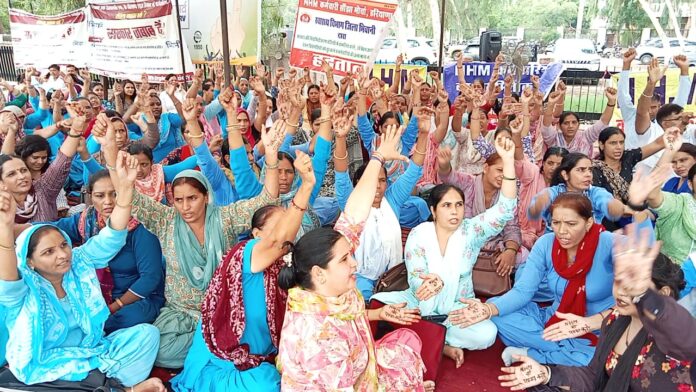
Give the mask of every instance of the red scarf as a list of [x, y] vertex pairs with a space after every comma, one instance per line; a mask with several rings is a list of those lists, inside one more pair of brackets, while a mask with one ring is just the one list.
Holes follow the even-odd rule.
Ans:
[[[239, 243], [226, 253], [211, 280], [202, 304], [202, 330], [204, 339], [211, 352], [219, 358], [232, 361], [237, 369], [241, 371], [258, 366], [261, 362], [270, 360], [270, 356], [250, 354], [248, 344], [240, 344], [240, 340], [245, 329], [245, 314], [243, 298], [242, 277], [242, 267], [245, 247], [250, 242], [244, 241]], [[278, 287], [277, 278], [283, 263], [279, 260], [264, 271], [264, 282], [268, 324], [272, 343], [278, 348], [281, 326], [282, 328], [287, 297], [287, 293]]]
[[[600, 233], [605, 230], [601, 224], [594, 224], [588, 232], [578, 247], [575, 262], [568, 266], [568, 254], [567, 250], [561, 247], [557, 238], [554, 239], [552, 251], [552, 260], [554, 268], [559, 275], [569, 282], [563, 294], [557, 311], [563, 313], [571, 313], [582, 317], [586, 317], [586, 277], [592, 266], [593, 260], [599, 240]], [[580, 337], [590, 340], [592, 346], [595, 346], [597, 342], [597, 336], [590, 332]], [[562, 321], [554, 314], [546, 324], [546, 327]]]

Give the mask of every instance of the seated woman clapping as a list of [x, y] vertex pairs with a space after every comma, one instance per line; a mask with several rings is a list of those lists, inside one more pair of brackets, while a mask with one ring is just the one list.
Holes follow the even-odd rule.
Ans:
[[395, 159], [407, 160], [396, 151], [401, 132], [391, 125], [382, 137], [382, 142], [350, 197], [345, 208], [334, 229], [323, 228], [310, 231], [298, 241], [286, 265], [280, 272], [279, 281], [281, 288], [288, 289], [288, 301], [276, 364], [281, 374], [281, 388], [285, 391], [318, 390], [424, 390], [433, 390], [433, 382], [423, 383], [424, 366], [420, 356], [421, 342], [414, 332], [400, 328], [375, 343], [367, 321], [380, 319], [402, 324], [411, 324], [420, 318], [417, 310], [405, 309], [405, 303], [366, 311], [364, 301], [356, 285], [357, 262], [352, 256], [374, 200], [379, 174], [384, 161]]
[[639, 241], [634, 229], [630, 229], [627, 242], [617, 241], [614, 245], [614, 269], [613, 296], [617, 306], [603, 321], [600, 336], [594, 356], [588, 366], [544, 366], [528, 356], [518, 355], [513, 359], [522, 363], [518, 366], [502, 368], [501, 385], [514, 391], [523, 390], [538, 392], [549, 391], [607, 392], [624, 391], [692, 391], [694, 382], [691, 363], [696, 357], [696, 335], [690, 332], [696, 330], [696, 320], [683, 308], [675, 300], [684, 282], [684, 276], [678, 265], [659, 252], [660, 244], [650, 245], [645, 234]]
[[379, 293], [372, 298], [388, 304], [406, 302], [408, 307], [418, 307], [422, 315], [450, 315], [445, 324], [447, 328], [445, 354], [454, 360], [458, 368], [464, 361], [464, 349], [474, 350], [487, 348], [495, 342], [496, 328], [490, 320], [472, 327], [465, 325], [459, 320], [458, 311], [474, 298], [472, 272], [479, 250], [489, 239], [502, 231], [506, 223], [514, 218], [517, 195], [514, 166], [514, 144], [510, 139], [499, 135], [495, 143], [496, 149], [503, 162], [503, 176], [501, 192], [496, 203], [480, 215], [465, 219], [465, 199], [462, 190], [451, 185], [437, 185], [431, 192], [430, 200], [433, 222], [426, 222], [413, 229], [408, 238], [405, 250], [405, 261], [408, 272], [409, 287], [406, 291]]
[[299, 151], [294, 167], [302, 179], [302, 184], [287, 209], [277, 206], [266, 206], [256, 211], [252, 219], [252, 240], [240, 242], [227, 252], [211, 281], [202, 306], [202, 318], [197, 327], [192, 347], [184, 364], [184, 371], [171, 381], [174, 391], [280, 391], [280, 375], [274, 366], [268, 361], [277, 351], [286, 306], [287, 292], [278, 288], [278, 275], [283, 263], [282, 255], [287, 251], [287, 241], [293, 241], [301, 224], [304, 209], [307, 205], [315, 184], [314, 173], [310, 157]]
[[[85, 379], [91, 371], [98, 370], [126, 387], [134, 387], [139, 391], [165, 391], [160, 379], [146, 379], [152, 369], [159, 341], [159, 331], [153, 325], [141, 324], [105, 335], [103, 326], [110, 314], [101, 292], [95, 269], [105, 267], [124, 245], [128, 234], [127, 228], [130, 217], [132, 193], [120, 191], [113, 213], [104, 229], [81, 246], [72, 250], [69, 237], [53, 225], [36, 225], [23, 232], [16, 240], [17, 247], [15, 255], [13, 226], [16, 204], [11, 194], [1, 191], [0, 199], [0, 303], [7, 311], [4, 323], [9, 331], [9, 340], [6, 344], [9, 369], [20, 383], [35, 384], [56, 381], [79, 381]], [[120, 153], [117, 164], [119, 173], [126, 173], [126, 167], [134, 168], [136, 163], [124, 153]]]

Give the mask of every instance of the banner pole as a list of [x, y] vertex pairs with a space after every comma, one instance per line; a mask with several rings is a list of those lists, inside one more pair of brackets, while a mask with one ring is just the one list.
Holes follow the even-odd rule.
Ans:
[[230, 86], [230, 79], [231, 69], [230, 64], [229, 45], [228, 28], [227, 11], [227, 7], [226, 0], [220, 0], [221, 25], [222, 33], [223, 59], [224, 85], [226, 87]]
[[184, 86], [185, 90], [188, 90], [188, 85], [186, 75], [186, 68], [184, 54], [184, 45], [181, 28], [180, 11], [179, 4], [179, 0], [175, 0], [176, 15], [177, 23], [177, 28], [179, 40], [180, 58], [182, 69], [182, 73], [184, 77]]
[[441, 0], [440, 5], [440, 39], [439, 43], [438, 62], [438, 66], [442, 71], [443, 63], [444, 39], [445, 19], [445, 8], [446, 0]]

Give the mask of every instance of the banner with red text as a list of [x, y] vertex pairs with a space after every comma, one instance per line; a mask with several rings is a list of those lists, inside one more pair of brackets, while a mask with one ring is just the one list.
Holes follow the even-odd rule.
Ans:
[[14, 9], [9, 9], [9, 18], [12, 38], [14, 65], [19, 68], [34, 67], [42, 70], [53, 64], [65, 65], [73, 64], [79, 67], [85, 66], [87, 61], [87, 40], [86, 17], [84, 9], [80, 9], [64, 14], [52, 16], [41, 16]]
[[90, 72], [120, 79], [140, 80], [141, 73], [147, 73], [150, 77], [150, 82], [162, 82], [167, 74], [182, 74], [181, 44], [182, 45], [186, 72], [190, 76], [194, 70], [186, 45], [179, 40], [176, 11], [171, 0], [142, 0], [137, 2], [101, 3], [90, 3], [87, 7], [89, 15], [88, 30], [89, 62]]
[[323, 59], [332, 66], [336, 75], [344, 75], [348, 72], [355, 72], [358, 67], [371, 66], [387, 31], [388, 24], [397, 8], [397, 0], [372, 1], [368, 0], [299, 0], [293, 43], [290, 58], [290, 65], [302, 68], [307, 67], [315, 71], [319, 71]]

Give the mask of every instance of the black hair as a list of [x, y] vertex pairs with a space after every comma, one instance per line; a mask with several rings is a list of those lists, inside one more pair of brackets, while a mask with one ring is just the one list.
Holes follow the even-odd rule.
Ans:
[[31, 258], [37, 247], [40, 241], [43, 237], [51, 232], [55, 231], [60, 233], [60, 230], [56, 226], [50, 225], [46, 225], [41, 227], [31, 234], [28, 244], [27, 251], [27, 258]]
[[59, 65], [55, 64], [51, 64], [51, 66], [50, 64], [48, 68], [49, 70], [52, 69], [56, 69], [60, 70], [60, 69]]
[[319, 86], [315, 84], [311, 84], [307, 89], [307, 94], [308, 94], [310, 90], [314, 89], [318, 89], [316, 90], [320, 91], [320, 87]]
[[321, 110], [322, 109], [318, 108], [311, 111], [309, 118], [311, 126], [314, 122], [321, 117]]
[[542, 164], [540, 168], [540, 173], [544, 174], [543, 173], [543, 162], [544, 162], [551, 156], [560, 156], [561, 158], [565, 158], [565, 157], [569, 152], [566, 148], [557, 146], [552, 146], [547, 149], [543, 156], [542, 160]]
[[285, 159], [289, 161], [292, 167], [293, 166], [294, 168], [294, 159], [289, 153], [282, 151], [278, 151], [278, 158], [277, 158], [279, 162]]
[[[25, 160], [34, 153], [46, 151], [48, 157], [50, 157], [51, 153], [50, 145], [46, 139], [38, 135], [27, 135], [15, 146], [15, 154], [23, 160]], [[50, 164], [50, 160], [48, 158], [40, 171], [44, 174]]]
[[399, 118], [395, 113], [391, 111], [388, 111], [381, 115], [377, 125], [380, 128], [385, 124], [387, 120], [391, 119], [395, 119], [397, 123], [397, 124], [401, 125], [401, 122]]
[[471, 85], [473, 86], [474, 84], [479, 83], [485, 88], [486, 85], [483, 79], [481, 78], [476, 78], [472, 81]]
[[683, 143], [679, 150], [677, 151], [680, 152], [685, 153], [691, 155], [695, 160], [696, 158], [696, 145], [689, 143]]
[[658, 290], [664, 287], [669, 287], [671, 290], [671, 297], [678, 300], [680, 291], [684, 289], [685, 285], [685, 279], [683, 271], [680, 266], [675, 263], [662, 253], [659, 253], [654, 262], [651, 279]]
[[664, 105], [657, 111], [655, 118], [657, 122], [661, 127], [664, 119], [671, 115], [675, 114], [679, 114], [683, 112], [683, 107], [679, 105], [673, 103], [669, 103]]
[[172, 73], [166, 75], [164, 80], [167, 81], [172, 77], [176, 77], [176, 75]]
[[144, 154], [148, 158], [151, 163], [153, 162], [153, 153], [151, 148], [147, 146], [140, 142], [136, 142], [128, 146], [127, 150], [128, 154], [133, 155]]
[[314, 266], [326, 269], [330, 260], [334, 257], [333, 249], [335, 245], [344, 235], [330, 228], [318, 228], [307, 233], [299, 239], [298, 243], [291, 247], [293, 251], [292, 256], [292, 266], [284, 266], [281, 270], [278, 277], [278, 284], [281, 289], [288, 290], [293, 287], [298, 286], [304, 289], [313, 289], [314, 286], [311, 280], [311, 271]]
[[554, 210], [559, 207], [571, 209], [572, 210], [581, 217], [586, 220], [593, 218], [593, 211], [592, 204], [588, 197], [583, 194], [585, 193], [577, 192], [564, 192], [554, 199], [554, 200], [549, 207], [549, 212], [552, 216]]
[[465, 200], [465, 196], [463, 191], [459, 188], [453, 185], [449, 184], [440, 184], [432, 188], [429, 196], [428, 205], [434, 210], [436, 211], [437, 205], [450, 190], [455, 190], [461, 197], [463, 202]]
[[228, 138], [224, 138], [221, 147], [221, 154], [225, 168], [229, 166], [229, 162], [225, 162], [224, 157], [230, 155], [229, 142]]
[[694, 178], [695, 176], [696, 178], [696, 164], [694, 164], [690, 169], [687, 175], [687, 179], [693, 182], [696, 181]]
[[5, 163], [10, 161], [14, 159], [22, 159], [12, 154], [0, 154], [0, 180], [2, 179], [3, 171], [3, 167]]
[[[598, 142], [602, 144], [606, 143], [609, 138], [615, 135], [619, 135], [623, 136], [625, 141], [625, 134], [620, 128], [616, 127], [607, 127], [601, 131], [598, 137]], [[605, 160], [604, 151], [604, 147], [599, 149], [598, 160]]]
[[571, 152], [564, 156], [562, 162], [554, 172], [551, 182], [551, 186], [553, 186], [566, 183], [564, 179], [561, 174], [564, 170], [568, 174], [576, 165], [577, 167], [578, 162], [584, 159], [592, 160], [586, 155], [581, 153]]
[[274, 212], [280, 208], [279, 206], [271, 205], [267, 205], [262, 207], [255, 211], [252, 217], [251, 224], [251, 229], [261, 229], [266, 223], [268, 219], [272, 214]]
[[503, 132], [507, 132], [511, 134], [512, 134], [512, 130], [508, 127], [499, 127], [495, 130], [494, 135], [494, 139], [495, 139]]
[[[137, 96], [137, 87], [134, 82], [128, 79], [121, 82], [121, 84], [123, 89], [123, 93], [124, 97], [127, 97], [133, 99]], [[132, 96], [128, 96], [125, 92], [125, 86], [128, 84], [132, 84], [135, 90]]]
[[187, 184], [193, 187], [203, 194], [208, 196], [208, 191], [205, 186], [205, 185], [195, 178], [191, 177], [180, 177], [175, 179], [172, 183], [172, 190], [180, 185]]
[[578, 114], [574, 112], [570, 111], [563, 111], [560, 115], [559, 120], [559, 124], [561, 124], [565, 121], [566, 117], [573, 115], [579, 123], [580, 120]]
[[[368, 162], [364, 162], [355, 172], [353, 176], [353, 186], [356, 186], [359, 181], [363, 175], [365, 170], [369, 164], [369, 160]], [[384, 173], [386, 177], [387, 175], [387, 171], [383, 164], [382, 166], [382, 170]]]
[[661, 103], [663, 98], [661, 94], [656, 92], [653, 92], [652, 99], [652, 101], [659, 103]]
[[90, 175], [88, 180], [87, 189], [87, 193], [91, 194], [96, 183], [97, 182], [105, 178], [109, 178], [110, 180], [110, 175], [108, 170], [104, 169], [96, 172]]

